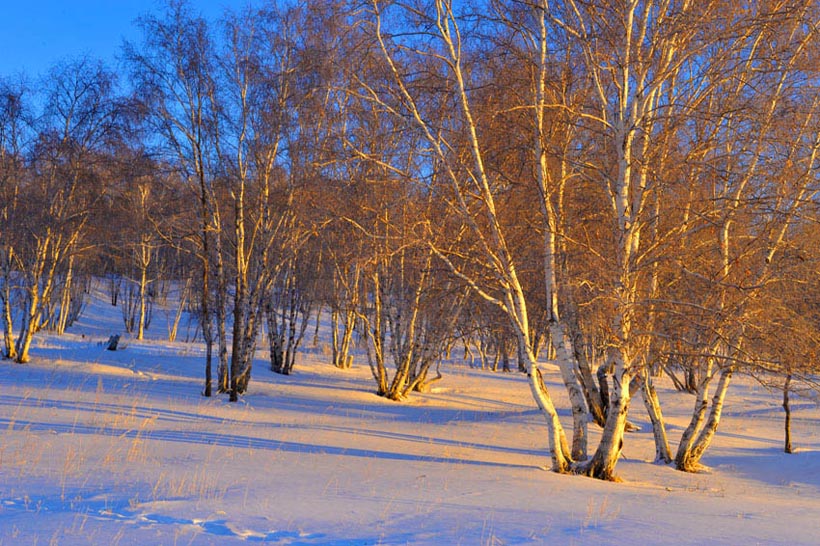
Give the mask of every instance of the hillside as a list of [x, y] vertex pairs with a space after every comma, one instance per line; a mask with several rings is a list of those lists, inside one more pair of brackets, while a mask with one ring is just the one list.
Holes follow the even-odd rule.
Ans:
[[[796, 400], [794, 431], [798, 454], [782, 454], [782, 414], [776, 394], [740, 377], [731, 391], [719, 436], [704, 459], [709, 471], [690, 475], [650, 463], [654, 452], [648, 420], [640, 403], [633, 404], [631, 418], [642, 430], [629, 434], [619, 471], [625, 483], [609, 483], [548, 473], [545, 428], [522, 375], [485, 373], [456, 362], [446, 364], [434, 391], [397, 404], [375, 396], [369, 370], [361, 361], [347, 372], [330, 367], [323, 342], [305, 347], [293, 376], [276, 376], [269, 371], [260, 350], [249, 393], [234, 405], [224, 397], [202, 398], [202, 347], [194, 343], [160, 341], [164, 327], [158, 314], [147, 341], [129, 341], [123, 351], [105, 351], [102, 343], [110, 333], [120, 332], [119, 317], [99, 293], [79, 322], [64, 337], [37, 336], [30, 365], [0, 362], [0, 544], [225, 544], [251, 542], [278, 544], [813, 544], [820, 540], [820, 409], [815, 399]], [[661, 395], [673, 443], [679, 438], [693, 399], [662, 384]], [[552, 391], [562, 408], [567, 408], [556, 371], [545, 366]]]

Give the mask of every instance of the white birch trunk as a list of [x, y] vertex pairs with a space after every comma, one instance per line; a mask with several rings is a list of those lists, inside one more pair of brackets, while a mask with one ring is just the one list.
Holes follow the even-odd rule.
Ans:
[[148, 283], [147, 266], [148, 257], [146, 255], [149, 251], [141, 244], [142, 262], [145, 265], [140, 267], [139, 293], [138, 292], [139, 302], [137, 328], [137, 340], [143, 340], [145, 333], [147, 310], [146, 312], [147, 302], [147, 287]]
[[175, 341], [178, 334], [178, 329], [184, 309], [186, 307], [191, 285], [191, 279], [187, 278], [183, 287], [180, 292], [179, 300], [176, 308], [174, 317], [168, 331], [168, 341], [172, 342]]
[[[576, 371], [578, 367], [571, 338], [567, 334], [565, 326], [561, 322], [559, 311], [559, 290], [557, 270], [557, 243], [556, 236], [559, 224], [558, 215], [564, 211], [556, 208], [552, 202], [552, 191], [546, 153], [543, 145], [546, 140], [544, 115], [546, 102], [547, 60], [548, 37], [546, 25], [546, 10], [542, 8], [540, 12], [539, 61], [539, 72], [535, 98], [536, 132], [534, 136], [535, 152], [538, 164], [536, 175], [541, 198], [540, 203], [546, 226], [544, 233], [544, 271], [546, 298], [550, 316], [549, 321], [550, 335], [556, 355], [556, 361], [569, 396], [573, 416], [572, 457], [575, 461], [585, 460], [587, 456], [589, 414], [585, 398]], [[566, 182], [566, 163], [562, 157], [561, 187]]]
[[67, 248], [71, 247], [79, 235], [79, 229], [72, 234], [64, 244], [64, 236], [52, 234], [49, 228], [46, 235], [37, 241], [34, 264], [28, 273], [29, 277], [29, 296], [23, 314], [23, 320], [16, 347], [18, 363], [27, 363], [30, 359], [29, 353], [34, 334], [38, 331], [41, 325], [43, 305], [50, 301], [54, 287], [56, 270]]
[[[714, 393], [706, 422], [698, 435], [696, 440], [687, 438], [686, 444], [682, 442], [676, 457], [676, 468], [683, 471], [696, 472], [702, 468], [701, 461], [702, 457], [715, 435], [721, 418], [726, 396], [734, 370], [731, 365], [721, 370], [718, 383]], [[705, 413], [706, 406], [704, 402], [701, 412]]]
[[641, 375], [642, 381], [641, 390], [643, 401], [652, 425], [654, 442], [656, 448], [656, 452], [654, 462], [667, 464], [672, 462], [672, 458], [666, 429], [659, 399], [655, 390], [651, 373], [645, 366], [641, 371]]
[[[528, 373], [530, 390], [534, 400], [546, 419], [548, 431], [549, 448], [552, 470], [559, 473], [565, 473], [569, 471], [572, 462], [569, 449], [563, 427], [560, 422], [557, 411], [545, 384], [541, 372], [533, 362], [534, 358], [530, 358]], [[527, 355], [532, 355], [530, 350]]]
[[74, 261], [74, 257], [72, 254], [68, 260], [68, 267], [66, 273], [64, 282], [61, 290], [60, 307], [60, 311], [55, 332], [59, 335], [62, 335], [66, 329], [70, 313], [71, 301], [71, 294], [73, 278]]
[[734, 370], [733, 366], [728, 366], [721, 371], [712, 401], [709, 416], [691, 450], [689, 461], [698, 465], [704, 453], [709, 446], [716, 433], [722, 414], [728, 389], [730, 385]]
[[612, 383], [609, 390], [609, 402], [606, 422], [597, 450], [589, 461], [577, 465], [576, 472], [599, 479], [614, 481], [619, 481], [614, 471], [622, 450], [630, 398], [630, 385], [631, 375], [624, 361], [623, 355], [617, 349], [610, 349], [610, 359], [614, 360]]
[[574, 354], [569, 337], [565, 332], [563, 327], [557, 320], [550, 323], [550, 330], [552, 341], [556, 354], [556, 358], [564, 385], [567, 389], [570, 401], [573, 418], [572, 457], [574, 461], [584, 461], [587, 457], [588, 433], [589, 413], [587, 409], [586, 400], [578, 380], [578, 376], [575, 372], [577, 367], [575, 361]]
[[709, 386], [711, 381], [714, 376], [712, 372], [713, 362], [711, 358], [707, 361], [707, 365], [701, 380], [698, 385], [693, 413], [689, 423], [687, 427], [682, 434], [676, 454], [675, 459], [676, 469], [687, 471], [693, 471], [697, 468], [693, 468], [689, 461], [691, 449], [695, 441], [695, 438], [704, 420], [708, 406]]

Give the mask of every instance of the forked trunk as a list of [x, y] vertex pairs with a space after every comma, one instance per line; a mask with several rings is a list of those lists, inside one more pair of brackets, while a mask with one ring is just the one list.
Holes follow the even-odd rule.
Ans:
[[724, 368], [721, 372], [718, 383], [713, 396], [708, 418], [698, 436], [696, 441], [688, 443], [688, 449], [684, 450], [680, 449], [676, 457], [676, 468], [681, 471], [694, 472], [702, 468], [700, 462], [702, 457], [715, 435], [721, 418], [725, 398], [733, 373], [732, 366]]
[[577, 473], [604, 480], [619, 481], [614, 472], [622, 450], [630, 398], [630, 389], [631, 375], [625, 364], [625, 357], [619, 352], [614, 358], [615, 362], [610, 391], [606, 423], [596, 452], [588, 462], [577, 465], [575, 470]]
[[582, 338], [578, 325], [571, 322], [566, 326], [574, 333], [570, 337], [575, 355], [575, 360], [578, 366], [579, 378], [587, 404], [588, 412], [596, 424], [602, 428], [605, 426], [606, 414], [605, 406], [602, 397], [591, 368], [589, 358], [582, 347]]
[[695, 440], [695, 436], [699, 430], [704, 420], [708, 406], [709, 385], [713, 377], [711, 370], [712, 365], [711, 360], [707, 366], [703, 378], [696, 388], [696, 398], [694, 410], [689, 424], [682, 434], [678, 449], [675, 458], [675, 464], [677, 469], [692, 472], [698, 469], [689, 466], [688, 459]]
[[689, 455], [686, 460], [690, 466], [700, 467], [700, 461], [703, 455], [710, 445], [716, 433], [722, 414], [725, 398], [733, 373], [732, 366], [722, 369], [712, 402], [712, 404], [707, 421], [704, 426], [692, 448]]
[[350, 352], [355, 323], [355, 312], [351, 311], [345, 311], [344, 332], [342, 336], [341, 345], [338, 352], [339, 360], [338, 364], [340, 368], [347, 369], [352, 368], [353, 356]]

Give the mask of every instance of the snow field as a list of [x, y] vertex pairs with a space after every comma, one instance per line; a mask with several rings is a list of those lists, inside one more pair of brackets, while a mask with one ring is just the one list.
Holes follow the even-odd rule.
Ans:
[[[522, 375], [484, 372], [449, 362], [434, 390], [398, 404], [375, 396], [369, 370], [359, 361], [351, 371], [333, 369], [320, 347], [307, 347], [292, 376], [273, 376], [260, 352], [248, 395], [231, 405], [226, 397], [202, 398], [202, 351], [196, 343], [130, 340], [125, 350], [110, 353], [100, 345], [107, 331], [117, 332], [116, 313], [97, 302], [68, 335], [58, 338], [44, 334], [36, 338], [31, 365], [0, 364], [0, 545], [37, 544], [239, 544], [250, 542], [311, 545], [418, 544], [813, 544], [820, 541], [820, 409], [815, 399], [802, 397], [795, 402], [794, 440], [800, 451], [793, 456], [782, 453], [782, 413], [777, 395], [742, 377], [732, 386], [719, 435], [704, 460], [710, 469], [700, 474], [686, 474], [652, 463], [654, 449], [648, 419], [639, 400], [633, 403], [630, 418], [641, 429], [628, 435], [618, 470], [625, 483], [609, 483], [548, 472], [546, 429]], [[692, 398], [662, 381], [659, 390], [672, 444], [677, 441], [691, 411]], [[557, 370], [544, 366], [551, 392], [560, 408], [568, 408]]]

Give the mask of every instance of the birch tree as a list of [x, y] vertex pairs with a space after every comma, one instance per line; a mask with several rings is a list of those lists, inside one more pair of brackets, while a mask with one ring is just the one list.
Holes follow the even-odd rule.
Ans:
[[[130, 333], [135, 331], [137, 340], [144, 339], [145, 331], [150, 318], [150, 309], [152, 305], [152, 298], [149, 292], [149, 287], [156, 279], [152, 277], [153, 273], [152, 268], [156, 259], [158, 244], [158, 238], [150, 222], [150, 207], [157, 201], [157, 196], [152, 194], [152, 188], [147, 180], [137, 180], [132, 183], [126, 204], [130, 210], [135, 212], [133, 226], [137, 228], [134, 232], [128, 229], [130, 237], [122, 243], [127, 249], [129, 261], [134, 265], [132, 270], [136, 272], [135, 276], [129, 279], [131, 285], [136, 287], [136, 299], [133, 312], [123, 313], [126, 320], [126, 330]], [[134, 290], [129, 290], [123, 299], [123, 307], [127, 301], [135, 299], [129, 296]]]
[[[528, 309], [524, 291], [499, 213], [493, 188], [494, 184], [486, 168], [484, 149], [476, 122], [467, 70], [468, 65], [466, 36], [462, 34], [457, 14], [451, 2], [437, 0], [428, 13], [413, 12], [426, 20], [422, 23], [430, 30], [431, 41], [414, 44], [389, 33], [384, 24], [398, 15], [388, 7], [375, 2], [371, 5], [370, 28], [392, 81], [389, 96], [365, 82], [361, 84], [371, 98], [387, 110], [408, 119], [425, 140], [433, 162], [446, 184], [446, 198], [451, 209], [462, 221], [463, 229], [476, 243], [474, 250], [487, 276], [495, 281], [489, 286], [480, 284], [476, 275], [467, 274], [460, 256], [433, 245], [431, 250], [449, 269], [478, 295], [502, 310], [510, 322], [526, 359], [531, 391], [547, 422], [552, 468], [560, 472], [568, 471], [572, 458], [556, 409], [537, 367], [531, 336]], [[439, 89], [446, 90], [437, 103], [422, 95], [423, 85], [437, 80]], [[420, 73], [430, 78], [415, 77], [408, 60], [416, 54], [431, 68]], [[425, 108], [432, 103], [451, 113], [443, 118], [432, 117]]]
[[[586, 108], [576, 111], [590, 129], [601, 135], [601, 150], [612, 163], [588, 175], [601, 181], [610, 199], [610, 218], [614, 229], [610, 247], [600, 249], [603, 255], [611, 257], [612, 278], [607, 299], [612, 309], [608, 330], [607, 364], [612, 370], [610, 395], [604, 437], [595, 454], [581, 471], [597, 477], [612, 477], [623, 440], [623, 433], [630, 398], [629, 387], [645, 359], [646, 342], [636, 331], [642, 329], [641, 295], [651, 278], [651, 270], [644, 266], [647, 251], [655, 244], [647, 227], [651, 225], [654, 209], [649, 206], [662, 189], [663, 180], [653, 176], [649, 161], [663, 154], [662, 141], [657, 138], [664, 126], [673, 126], [677, 118], [703, 98], [703, 81], [697, 73], [699, 59], [704, 49], [704, 32], [717, 8], [716, 4], [666, 1], [656, 2], [631, 1], [622, 4], [569, 2], [544, 5], [552, 25], [561, 31], [565, 41], [577, 47], [584, 61], [583, 66], [593, 88], [592, 101]], [[674, 101], [665, 103], [665, 89], [674, 89]]]
[[14, 272], [16, 245], [20, 234], [10, 227], [17, 224], [20, 195], [23, 187], [25, 173], [24, 152], [24, 140], [27, 133], [25, 118], [25, 90], [24, 86], [1, 80], [0, 85], [0, 226], [0, 293], [0, 303], [2, 303], [3, 341], [3, 358], [14, 359], [18, 356], [14, 339], [12, 315], [16, 294], [16, 276]]
[[[228, 387], [227, 337], [225, 329], [226, 312], [224, 272], [220, 238], [214, 235], [220, 233], [222, 221], [215, 197], [214, 182], [216, 174], [214, 137], [219, 120], [214, 102], [213, 49], [207, 21], [193, 15], [187, 3], [173, 1], [168, 4], [164, 19], [146, 15], [139, 22], [145, 38], [141, 49], [131, 43], [125, 45], [125, 56], [130, 68], [131, 78], [144, 105], [148, 123], [153, 133], [161, 138], [161, 152], [170, 164], [178, 168], [182, 178], [188, 185], [199, 206], [197, 232], [187, 234], [197, 245], [196, 253], [201, 265], [199, 310], [206, 347], [204, 396], [211, 396], [213, 389], [213, 356], [214, 342], [218, 344], [219, 379], [218, 388], [226, 391]], [[214, 279], [217, 286], [212, 290]]]
[[263, 310], [279, 272], [286, 261], [282, 248], [290, 239], [293, 226], [291, 179], [283, 158], [287, 156], [295, 101], [299, 90], [295, 81], [297, 58], [296, 40], [293, 34], [298, 28], [296, 10], [273, 9], [266, 12], [247, 11], [227, 18], [224, 23], [227, 46], [220, 62], [222, 67], [222, 87], [217, 92], [225, 129], [219, 141], [220, 158], [226, 173], [233, 225], [227, 246], [231, 259], [233, 275], [233, 331], [230, 358], [230, 394], [232, 402], [247, 389]]
[[44, 310], [57, 290], [57, 275], [72, 255], [83, 249], [83, 241], [93, 205], [105, 191], [95, 169], [103, 155], [104, 148], [116, 130], [117, 110], [113, 92], [113, 76], [98, 62], [88, 59], [80, 59], [54, 67], [50, 73], [46, 96], [48, 106], [38, 128], [38, 139], [32, 150], [29, 182], [26, 187], [24, 206], [27, 212], [19, 217], [17, 227], [25, 235], [22, 243], [15, 253], [15, 269], [21, 272], [26, 296], [22, 306], [22, 320], [16, 343], [16, 361], [23, 363], [29, 361], [29, 352], [34, 334], [43, 326]]
[[[711, 281], [709, 301], [715, 318], [704, 344], [698, 348], [704, 363], [692, 419], [683, 434], [675, 459], [677, 469], [696, 470], [718, 427], [732, 377], [756, 359], [749, 349], [750, 333], [757, 328], [756, 301], [764, 287], [778, 275], [773, 261], [785, 251], [796, 233], [795, 224], [805, 207], [814, 200], [818, 187], [812, 172], [816, 165], [819, 141], [812, 120], [817, 118], [816, 77], [808, 68], [807, 60], [818, 45], [816, 27], [818, 16], [814, 7], [794, 4], [774, 7], [759, 4], [747, 13], [739, 38], [735, 38], [736, 49], [727, 49], [728, 55], [735, 55], [736, 75], [725, 83], [724, 97], [728, 102], [719, 119], [719, 143], [707, 159], [725, 175], [716, 180], [711, 215], [712, 269], [706, 276]], [[789, 110], [800, 113], [787, 121], [779, 113]], [[708, 389], [713, 378], [718, 378], [714, 393], [708, 400]], [[739, 104], [746, 106], [743, 111], [736, 110]]]

